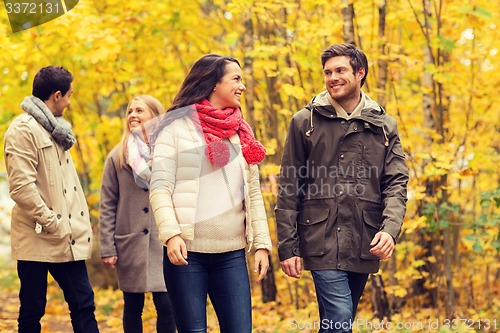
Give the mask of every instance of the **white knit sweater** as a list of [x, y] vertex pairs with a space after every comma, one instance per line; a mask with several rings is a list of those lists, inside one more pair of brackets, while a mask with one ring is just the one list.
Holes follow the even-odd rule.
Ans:
[[[150, 192], [150, 199], [159, 232], [159, 236], [164, 245], [172, 236], [179, 235], [193, 248], [193, 240], [207, 227], [216, 220], [204, 224], [196, 219], [204, 216], [199, 207], [211, 207], [217, 212], [224, 212], [232, 216], [224, 215], [224, 220], [230, 221], [235, 228], [225, 235], [215, 235], [218, 240], [233, 236], [234, 231], [242, 234], [251, 249], [252, 245], [257, 249], [266, 249], [271, 252], [272, 247], [262, 195], [260, 190], [259, 173], [257, 165], [249, 165], [244, 158], [239, 148], [235, 160], [241, 169], [244, 201], [241, 206], [236, 204], [231, 206], [234, 210], [221, 209], [221, 204], [212, 204], [200, 197], [200, 189], [204, 184], [202, 168], [203, 164], [205, 140], [201, 132], [197, 130], [190, 118], [186, 117], [176, 120], [162, 130], [156, 141], [154, 150]], [[202, 248], [207, 252], [226, 252], [226, 247], [219, 242], [213, 242], [211, 246]], [[240, 147], [238, 135], [234, 135], [228, 139], [234, 147]], [[213, 190], [210, 195], [216, 199], [221, 198], [221, 193]], [[239, 224], [241, 211], [244, 212], [244, 228]], [[218, 229], [211, 230], [215, 234], [219, 233], [222, 224], [218, 224]], [[222, 217], [217, 214], [212, 214], [213, 219]], [[222, 208], [227, 207], [227, 201], [223, 202]], [[199, 200], [204, 201], [203, 205], [199, 206]], [[228, 228], [225, 223], [224, 229]]]
[[214, 167], [207, 156], [203, 154], [196, 213], [194, 238], [185, 242], [189, 251], [206, 253], [225, 252], [245, 248], [246, 244], [245, 231], [245, 213], [243, 207], [244, 194], [243, 181], [243, 171], [238, 160], [239, 146], [235, 146], [227, 139], [223, 141], [229, 149], [230, 155], [229, 163], [221, 168]]

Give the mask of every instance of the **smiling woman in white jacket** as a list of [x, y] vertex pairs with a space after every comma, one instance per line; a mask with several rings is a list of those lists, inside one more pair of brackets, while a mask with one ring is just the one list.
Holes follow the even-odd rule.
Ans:
[[258, 163], [265, 157], [265, 149], [255, 138], [250, 127], [242, 118], [240, 108], [240, 96], [245, 89], [242, 80], [240, 64], [233, 58], [211, 54], [203, 57], [195, 63], [183, 84], [163, 122], [155, 143], [151, 181], [150, 198], [161, 241], [166, 245], [166, 254], [164, 262], [164, 274], [174, 308], [179, 333], [206, 329], [206, 300], [209, 296], [216, 312], [221, 332], [252, 332], [250, 288], [245, 257], [245, 248], [255, 249], [255, 272], [259, 273], [258, 282], [264, 277], [269, 266], [268, 257], [272, 248], [259, 181]]

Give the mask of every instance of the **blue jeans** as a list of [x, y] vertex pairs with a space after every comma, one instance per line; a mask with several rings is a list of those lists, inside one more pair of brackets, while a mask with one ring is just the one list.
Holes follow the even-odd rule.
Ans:
[[183, 333], [207, 332], [207, 324], [206, 307], [208, 294], [214, 307], [218, 320], [221, 333], [250, 333], [252, 329], [251, 306], [250, 287], [244, 249], [222, 253], [204, 253], [188, 252], [188, 265], [178, 266], [171, 264], [166, 254], [164, 256], [164, 275], [173, 306], [178, 332]]
[[63, 292], [70, 311], [71, 321], [74, 333], [97, 333], [99, 332], [94, 313], [95, 308], [94, 301], [94, 294], [88, 278], [87, 270], [84, 261], [77, 261], [61, 263], [53, 263], [26, 261], [19, 260], [17, 264], [17, 269], [20, 282], [20, 290], [19, 294], [20, 306], [18, 321], [18, 333], [37, 333], [41, 332], [41, 328], [40, 321], [45, 313], [47, 286], [47, 279], [49, 271], [59, 285]]
[[352, 328], [358, 304], [366, 284], [368, 278], [368, 274], [357, 273], [338, 270], [313, 270], [312, 274], [316, 290], [320, 317], [320, 326], [319, 333], [337, 333], [352, 332]]
[[[142, 320], [142, 314], [144, 306], [145, 293], [136, 293], [124, 292], [124, 299], [123, 322], [124, 333], [143, 333]], [[153, 301], [156, 309], [157, 317], [157, 322], [156, 329], [157, 333], [176, 333], [176, 327], [172, 307], [169, 296], [167, 292], [153, 292]]]

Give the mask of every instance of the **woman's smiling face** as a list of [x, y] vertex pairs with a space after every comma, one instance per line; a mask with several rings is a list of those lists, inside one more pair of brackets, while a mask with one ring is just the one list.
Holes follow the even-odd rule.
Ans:
[[240, 107], [240, 103], [241, 95], [246, 89], [242, 82], [242, 72], [240, 66], [234, 62], [227, 62], [225, 69], [225, 74], [217, 84], [208, 99], [212, 106], [220, 109], [224, 109], [229, 107], [236, 108]]
[[127, 121], [130, 131], [131, 131], [141, 126], [142, 123], [144, 123], [153, 118], [153, 114], [149, 107], [143, 101], [139, 100], [132, 100], [127, 111]]

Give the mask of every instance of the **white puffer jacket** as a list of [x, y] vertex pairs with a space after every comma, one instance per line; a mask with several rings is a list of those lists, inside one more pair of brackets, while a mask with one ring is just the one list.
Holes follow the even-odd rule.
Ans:
[[[199, 187], [199, 183], [205, 142], [204, 138], [189, 117], [184, 117], [176, 120], [162, 130], [155, 143], [150, 190], [150, 200], [159, 232], [159, 238], [164, 244], [175, 235], [179, 235], [186, 240], [192, 240], [194, 236], [196, 209]], [[244, 158], [240, 150], [238, 158], [244, 171], [245, 197], [244, 208], [245, 206], [246, 237], [249, 248], [264, 249], [271, 251], [272, 247], [264, 204], [260, 188], [258, 165], [249, 165]], [[234, 135], [228, 139], [235, 145], [240, 145], [239, 135]]]

